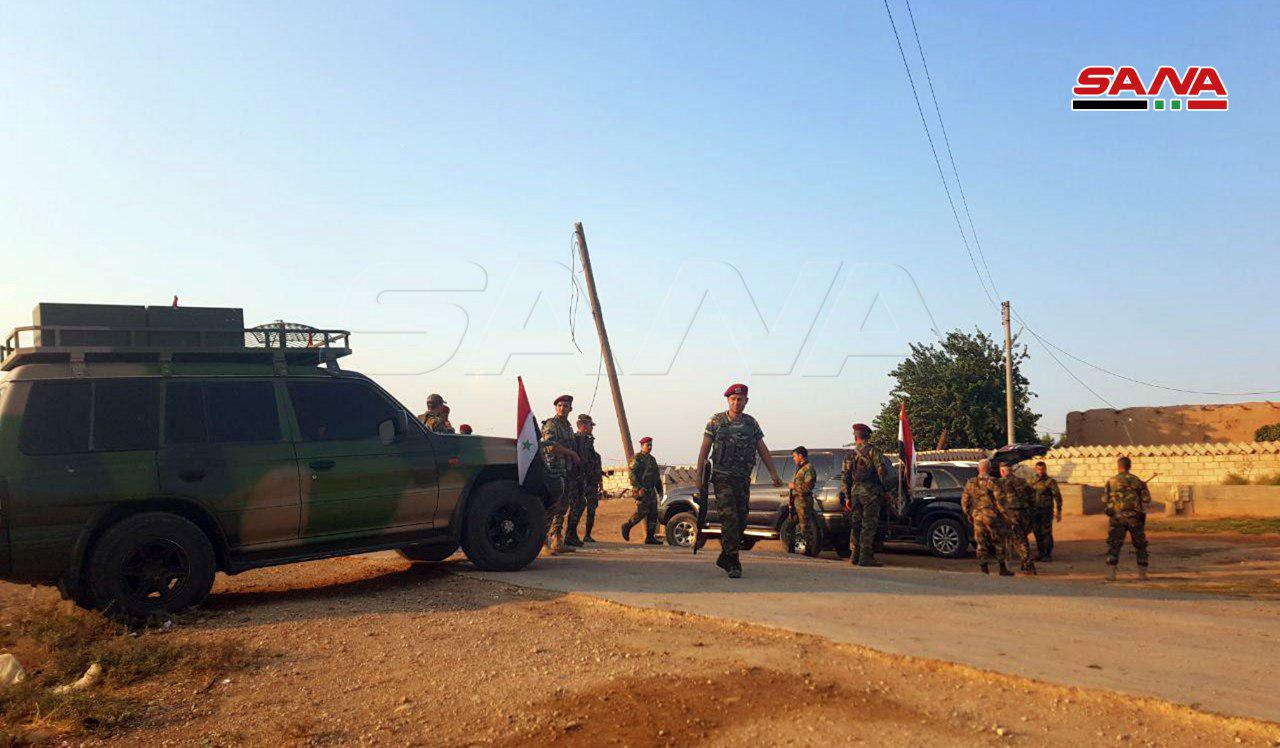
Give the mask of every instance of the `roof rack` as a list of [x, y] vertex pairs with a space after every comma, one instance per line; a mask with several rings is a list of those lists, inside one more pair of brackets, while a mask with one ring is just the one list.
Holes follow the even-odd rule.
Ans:
[[257, 361], [304, 365], [325, 365], [335, 369], [338, 359], [352, 354], [349, 331], [312, 329], [286, 323], [276, 323], [249, 329], [208, 329], [98, 326], [28, 326], [14, 329], [0, 348], [0, 371], [9, 371], [24, 365], [38, 363], [63, 363], [82, 364], [87, 361], [156, 361], [164, 364], [176, 361]]

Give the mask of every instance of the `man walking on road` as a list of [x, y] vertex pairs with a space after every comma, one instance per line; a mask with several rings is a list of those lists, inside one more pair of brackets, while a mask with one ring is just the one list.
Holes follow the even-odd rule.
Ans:
[[646, 534], [644, 544], [649, 545], [661, 545], [655, 536], [658, 517], [658, 502], [663, 490], [663, 486], [659, 467], [652, 453], [653, 439], [647, 436], [640, 440], [641, 451], [635, 455], [630, 466], [630, 482], [635, 495], [637, 509], [632, 517], [622, 524], [621, 533], [625, 542], [629, 540], [631, 528], [644, 521]]
[[774, 487], [784, 486], [763, 439], [763, 431], [756, 420], [744, 412], [748, 401], [748, 387], [743, 384], [733, 384], [724, 393], [729, 408], [712, 416], [705, 428], [696, 466], [696, 475], [704, 475], [708, 457], [712, 459], [713, 469], [711, 481], [714, 486], [715, 504], [721, 523], [721, 552], [715, 563], [732, 578], [740, 578], [742, 573], [739, 555], [748, 512], [751, 476], [756, 460], [760, 459], [770, 474]]
[[1119, 557], [1126, 534], [1130, 537], [1136, 554], [1139, 579], [1146, 582], [1148, 576], [1147, 571], [1149, 562], [1147, 538], [1145, 532], [1146, 511], [1151, 501], [1151, 497], [1147, 484], [1130, 473], [1131, 459], [1123, 455], [1117, 462], [1119, 473], [1107, 481], [1104, 491], [1103, 504], [1109, 520], [1107, 564], [1107, 581], [1116, 581]]
[[574, 549], [564, 544], [563, 530], [572, 495], [571, 466], [576, 469], [580, 460], [574, 449], [573, 431], [567, 417], [572, 410], [573, 396], [561, 395], [554, 402], [556, 415], [542, 423], [541, 443], [545, 468], [545, 479], [552, 501], [552, 505], [546, 543], [553, 555]]
[[968, 480], [964, 488], [961, 501], [962, 509], [969, 518], [974, 529], [976, 550], [981, 571], [985, 574], [990, 574], [989, 564], [993, 557], [999, 561], [999, 575], [1012, 576], [1012, 572], [1007, 568], [1004, 537], [1005, 533], [1005, 521], [1000, 509], [1000, 496], [1002, 489], [996, 480], [990, 476], [990, 460], [984, 459], [978, 462], [978, 475]]
[[[593, 432], [594, 422], [590, 415], [583, 413], [577, 419], [577, 432], [575, 436], [575, 449], [581, 461], [578, 491], [575, 497], [576, 501], [570, 511], [567, 543], [578, 545], [597, 542], [591, 536], [603, 478], [601, 458], [595, 449]], [[577, 526], [585, 510], [586, 521], [583, 536], [578, 540]]]
[[876, 536], [885, 494], [891, 479], [884, 457], [869, 441], [872, 432], [869, 426], [858, 422], [852, 428], [855, 444], [844, 460], [840, 480], [840, 499], [850, 512], [850, 544], [852, 564], [867, 567], [878, 567], [883, 565], [874, 558]]
[[1050, 562], [1054, 543], [1053, 534], [1053, 524], [1055, 520], [1061, 523], [1062, 515], [1062, 496], [1057, 481], [1047, 475], [1046, 462], [1040, 461], [1035, 464], [1035, 478], [1029, 483], [1033, 496], [1033, 519], [1032, 528], [1035, 538], [1037, 550], [1036, 561]]
[[1033, 507], [1032, 493], [1027, 481], [1014, 473], [1012, 465], [1005, 463], [1000, 464], [1001, 510], [1005, 517], [1006, 529], [1006, 540], [1009, 546], [1009, 554], [1016, 553], [1020, 561], [1020, 570], [1025, 574], [1036, 575], [1037, 571], [1031, 558], [1028, 537], [1030, 530]]

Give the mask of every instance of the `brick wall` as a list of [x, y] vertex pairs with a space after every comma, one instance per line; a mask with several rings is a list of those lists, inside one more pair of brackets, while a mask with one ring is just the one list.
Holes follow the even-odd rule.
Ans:
[[1280, 472], [1280, 442], [1231, 442], [1227, 443], [1198, 443], [1146, 446], [1094, 446], [1061, 448], [1050, 451], [1044, 459], [1051, 475], [1063, 482], [1100, 486], [1116, 472], [1116, 459], [1124, 454], [1131, 457], [1133, 474], [1145, 479], [1158, 474], [1151, 484], [1154, 499], [1176, 490], [1177, 485], [1220, 484], [1231, 473], [1249, 478]]

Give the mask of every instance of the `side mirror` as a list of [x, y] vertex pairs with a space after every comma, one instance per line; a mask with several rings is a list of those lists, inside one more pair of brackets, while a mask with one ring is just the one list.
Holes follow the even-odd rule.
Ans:
[[388, 419], [381, 422], [378, 427], [379, 438], [382, 444], [388, 446], [395, 443], [398, 439], [398, 432], [394, 419]]

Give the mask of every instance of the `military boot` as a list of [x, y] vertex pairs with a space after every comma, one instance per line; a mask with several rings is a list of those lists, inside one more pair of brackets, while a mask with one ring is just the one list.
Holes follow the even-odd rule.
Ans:
[[1027, 575], [1036, 576], [1037, 574], [1035, 563], [1029, 561], [1026, 565], [1023, 572]]
[[1105, 581], [1110, 582], [1116, 581], [1117, 577], [1117, 565], [1111, 565], [1109, 564], [1106, 572]]
[[989, 564], [987, 563], [980, 563], [980, 569], [983, 574], [989, 575], [990, 571]]
[[736, 579], [741, 578], [742, 574], [742, 570], [740, 566], [736, 565], [730, 568], [727, 573], [728, 577], [732, 579]]
[[722, 551], [715, 562], [717, 566], [728, 572], [729, 572], [734, 565], [727, 555]]
[[999, 566], [999, 576], [1014, 576], [1014, 572], [1009, 569], [1004, 561], [1000, 561]]
[[885, 565], [873, 557], [860, 561], [858, 565], [864, 567], [882, 567]]
[[629, 542], [629, 537], [632, 526], [631, 522], [624, 522], [621, 527], [621, 534], [625, 542]]
[[1138, 577], [1140, 581], [1148, 581], [1148, 571], [1147, 566], [1138, 566]]
[[566, 545], [574, 547], [583, 547], [583, 541], [579, 539], [575, 530], [571, 530], [566, 536], [564, 541]]
[[594, 523], [592, 519], [589, 518], [586, 523], [582, 540], [585, 543], [593, 543], [597, 542], [591, 535]]

